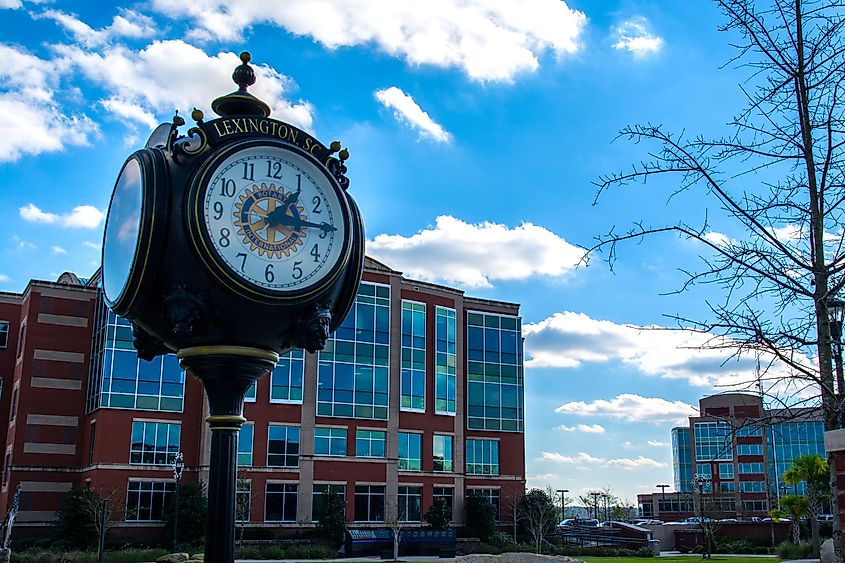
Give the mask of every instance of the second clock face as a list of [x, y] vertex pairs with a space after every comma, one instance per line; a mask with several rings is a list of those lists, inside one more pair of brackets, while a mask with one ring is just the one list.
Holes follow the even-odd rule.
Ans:
[[298, 292], [318, 285], [334, 271], [334, 266], [344, 258], [346, 228], [344, 207], [329, 179], [311, 160], [291, 150], [275, 146], [253, 146], [235, 152], [224, 159], [210, 172], [204, 196], [203, 219], [212, 247], [233, 273], [246, 281], [272, 293]]

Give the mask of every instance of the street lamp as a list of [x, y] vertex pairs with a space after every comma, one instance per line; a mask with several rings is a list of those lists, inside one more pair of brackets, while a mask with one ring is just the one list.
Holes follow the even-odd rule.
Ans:
[[702, 502], [702, 494], [710, 480], [707, 476], [697, 473], [692, 477], [692, 482], [694, 497], [697, 501], [698, 507], [698, 521], [702, 531], [703, 538], [702, 559], [710, 559], [708, 551], [708, 542], [707, 533], [704, 524], [704, 518]]
[[174, 506], [173, 529], [173, 543], [172, 548], [175, 553], [177, 550], [178, 528], [179, 494], [180, 482], [184, 468], [184, 459], [181, 451], [176, 454], [173, 463], [174, 477], [176, 485], [175, 490]]
[[845, 375], [843, 375], [842, 340], [843, 317], [845, 317], [845, 301], [840, 300], [833, 298], [828, 298], [824, 301], [827, 308], [830, 324], [830, 333], [832, 344], [832, 350], [834, 358], [838, 393], [842, 396], [845, 392]]
[[565, 520], [565, 494], [569, 492], [569, 490], [565, 489], [561, 489], [556, 491], [556, 492], [560, 493], [561, 499], [561, 521]]
[[[665, 484], [658, 484], [654, 487], [661, 489], [662, 494], [661, 498], [664, 510], [666, 508], [666, 504], [665, 491], [666, 489], [671, 487], [671, 485]], [[659, 509], [658, 514], [661, 512]]]

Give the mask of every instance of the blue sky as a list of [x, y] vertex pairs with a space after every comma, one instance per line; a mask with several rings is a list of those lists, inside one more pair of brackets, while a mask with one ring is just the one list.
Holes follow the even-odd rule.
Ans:
[[[131, 3], [0, 0], [0, 290], [21, 291], [30, 278], [54, 279], [65, 270], [88, 276], [97, 266], [105, 212], [115, 176], [126, 156], [144, 143], [152, 128], [178, 109], [186, 116], [195, 105], [207, 111], [212, 98], [234, 89], [229, 79], [241, 50], [250, 50], [259, 76], [252, 91], [271, 105], [274, 117], [308, 129], [325, 142], [340, 138], [351, 152], [348, 175], [367, 224], [368, 253], [413, 277], [460, 286], [472, 295], [521, 303], [526, 332], [526, 450], [529, 485], [582, 490], [608, 486], [627, 499], [672, 479], [669, 429], [692, 413], [699, 397], [751, 373], [749, 362], [722, 364], [722, 356], [693, 349], [702, 337], [679, 331], [640, 330], [673, 325], [665, 315], [704, 316], [707, 288], [667, 296], [682, 281], [677, 269], [697, 264], [702, 245], [669, 236], [623, 247], [613, 273], [600, 258], [576, 268], [582, 248], [613, 227], [702, 219], [709, 203], [693, 193], [668, 201], [671, 180], [613, 191], [593, 206], [596, 179], [647, 157], [647, 148], [612, 139], [623, 125], [649, 122], [692, 133], [717, 134], [742, 106], [742, 69], [722, 68], [731, 55], [730, 37], [717, 31], [722, 15], [708, 2], [585, 0], [457, 1], [284, 1], [153, 0]], [[713, 231], [736, 237], [712, 209]]]

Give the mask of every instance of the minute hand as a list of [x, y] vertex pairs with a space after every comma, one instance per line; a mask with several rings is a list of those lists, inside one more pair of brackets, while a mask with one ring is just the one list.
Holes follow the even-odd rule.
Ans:
[[327, 232], [332, 231], [337, 231], [336, 227], [327, 223], [316, 223], [308, 221], [295, 219], [289, 216], [283, 216], [280, 221], [282, 225], [298, 228], [305, 227], [315, 227]]

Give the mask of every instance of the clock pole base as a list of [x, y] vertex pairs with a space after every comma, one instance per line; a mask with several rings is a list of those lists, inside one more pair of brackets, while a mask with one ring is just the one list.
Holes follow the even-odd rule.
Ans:
[[234, 563], [235, 511], [238, 431], [246, 420], [242, 414], [245, 395], [253, 382], [272, 371], [280, 357], [276, 353], [259, 349], [225, 346], [209, 346], [183, 349], [177, 355], [181, 366], [202, 381], [207, 394], [210, 414], [206, 420], [211, 431], [211, 446], [208, 487], [208, 506], [205, 549], [205, 563]]

